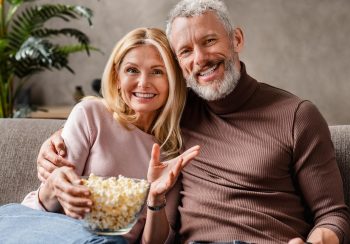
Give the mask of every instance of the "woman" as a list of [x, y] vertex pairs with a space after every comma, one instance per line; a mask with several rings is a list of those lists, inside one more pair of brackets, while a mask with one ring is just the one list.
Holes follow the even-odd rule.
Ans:
[[[74, 107], [64, 127], [62, 134], [66, 144], [68, 153], [67, 159], [74, 163], [74, 167], [63, 167], [55, 169], [38, 190], [27, 195], [22, 204], [32, 208], [52, 212], [62, 212], [71, 217], [79, 219], [91, 210], [92, 203], [89, 197], [90, 191], [80, 183], [80, 175], [87, 175], [91, 173], [102, 176], [115, 176], [120, 174], [131, 178], [145, 178], [148, 169], [148, 180], [152, 183], [148, 199], [148, 205], [146, 226], [143, 236], [143, 241], [151, 243], [163, 243], [169, 231], [169, 226], [160, 226], [155, 235], [153, 226], [162, 223], [168, 223], [164, 208], [165, 204], [165, 194], [174, 184], [182, 168], [194, 157], [198, 154], [199, 147], [194, 147], [177, 157], [182, 144], [179, 126], [179, 119], [184, 106], [186, 88], [168, 42], [162, 30], [151, 28], [141, 28], [130, 32], [117, 43], [106, 65], [102, 79], [102, 92], [103, 98], [86, 99]], [[139, 222], [125, 238], [129, 242], [136, 242], [142, 230], [145, 221], [141, 218]], [[160, 163], [160, 158], [169, 160], [164, 163]]]

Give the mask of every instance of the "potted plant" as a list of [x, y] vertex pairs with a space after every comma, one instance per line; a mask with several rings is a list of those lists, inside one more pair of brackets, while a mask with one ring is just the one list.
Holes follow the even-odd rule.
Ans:
[[[60, 70], [64, 68], [73, 73], [73, 69], [69, 67], [69, 55], [76, 52], [86, 51], [88, 55], [91, 48], [89, 39], [86, 34], [79, 30], [74, 28], [62, 28], [60, 29], [48, 28], [44, 25], [53, 18], [61, 19], [67, 22], [77, 19], [85, 18], [91, 26], [92, 10], [86, 7], [74, 5], [53, 4], [30, 5], [25, 2], [32, 2], [36, 0], [0, 0], [0, 118], [13, 117], [14, 103], [17, 95], [30, 76], [41, 71], [55, 69]], [[73, 44], [62, 45], [52, 42], [59, 36], [64, 36], [74, 39]]]

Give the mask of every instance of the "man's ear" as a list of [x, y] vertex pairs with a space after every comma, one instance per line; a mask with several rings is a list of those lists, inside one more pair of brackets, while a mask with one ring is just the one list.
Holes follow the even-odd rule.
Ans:
[[244, 46], [244, 37], [243, 32], [241, 28], [235, 28], [233, 34], [233, 44], [234, 52], [239, 53], [240, 53]]

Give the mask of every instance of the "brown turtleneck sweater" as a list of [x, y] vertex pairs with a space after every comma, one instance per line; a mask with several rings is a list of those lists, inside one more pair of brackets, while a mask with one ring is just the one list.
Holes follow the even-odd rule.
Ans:
[[201, 145], [201, 154], [183, 170], [183, 189], [181, 193], [182, 201], [179, 208], [181, 219], [180, 235], [183, 243], [193, 240], [212, 241], [221, 241], [240, 240], [256, 243], [285, 243], [296, 237], [306, 238], [313, 228], [324, 227], [333, 230], [343, 243], [347, 243], [350, 230], [349, 213], [344, 201], [341, 177], [335, 159], [334, 151], [327, 124], [315, 106], [311, 103], [280, 89], [258, 82], [246, 74], [244, 63], [242, 64], [241, 79], [233, 92], [221, 101], [207, 102], [190, 92], [183, 118], [182, 127], [186, 148], [197, 144]]

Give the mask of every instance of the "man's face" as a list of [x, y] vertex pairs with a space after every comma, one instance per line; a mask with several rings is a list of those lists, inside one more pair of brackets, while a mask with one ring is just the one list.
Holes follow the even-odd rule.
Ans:
[[224, 27], [213, 12], [208, 12], [201, 15], [187, 18], [185, 17], [178, 17], [173, 21], [170, 42], [174, 50], [188, 85], [200, 96], [207, 100], [216, 100], [222, 98], [232, 91], [235, 87], [239, 78], [239, 72], [234, 64], [233, 40], [228, 34]]

